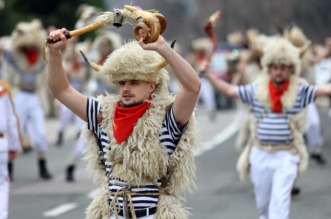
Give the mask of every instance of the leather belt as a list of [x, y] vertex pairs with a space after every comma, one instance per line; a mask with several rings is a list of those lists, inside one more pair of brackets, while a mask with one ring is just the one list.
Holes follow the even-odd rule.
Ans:
[[[147, 208], [139, 210], [135, 210], [136, 218], [144, 217], [155, 214], [157, 209], [157, 207], [150, 207], [152, 208]], [[124, 215], [123, 209], [118, 212], [118, 216], [119, 215], [123, 217]], [[129, 217], [132, 218], [132, 215], [130, 211], [129, 212]]]

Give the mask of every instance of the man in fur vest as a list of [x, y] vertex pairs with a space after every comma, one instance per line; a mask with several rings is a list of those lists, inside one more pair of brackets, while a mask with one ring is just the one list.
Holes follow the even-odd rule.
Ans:
[[250, 125], [252, 132], [249, 142], [238, 160], [237, 168], [242, 178], [250, 172], [250, 176], [254, 187], [254, 192], [259, 219], [289, 219], [289, 213], [292, 187], [299, 173], [306, 169], [308, 162], [308, 157], [301, 130], [305, 125], [300, 123], [305, 114], [299, 113], [319, 96], [331, 94], [331, 84], [320, 86], [309, 85], [302, 80], [299, 75], [301, 71], [300, 54], [300, 50], [285, 39], [281, 38], [277, 38], [271, 40], [264, 48], [264, 54], [261, 61], [263, 73], [256, 81], [245, 86], [235, 86], [221, 80], [217, 79], [207, 71], [208, 67], [206, 63], [200, 66], [206, 78], [210, 80], [214, 87], [219, 91], [231, 97], [236, 98], [247, 104], [251, 105], [255, 119]]
[[[193, 112], [198, 96], [201, 83], [198, 76], [189, 64], [167, 44], [163, 37], [159, 36], [154, 43], [145, 44], [142, 39], [138, 42], [130, 42], [112, 52], [103, 65], [91, 64], [101, 74], [107, 75], [111, 81], [119, 86], [119, 95], [108, 94], [99, 96], [95, 99], [85, 97], [74, 89], [68, 82], [62, 66], [61, 50], [65, 45], [66, 39], [63, 33], [66, 29], [60, 29], [50, 33], [49, 38], [53, 40], [61, 39], [60, 42], [48, 45], [49, 62], [48, 67], [48, 83], [55, 97], [88, 123], [87, 128], [82, 134], [87, 138], [89, 144], [85, 154], [88, 164], [88, 169], [92, 174], [94, 181], [100, 185], [100, 190], [88, 208], [86, 219], [142, 218], [147, 219], [186, 219], [188, 212], [181, 206], [179, 193], [190, 188], [194, 183], [195, 168], [193, 156], [193, 150], [199, 143]], [[164, 69], [166, 62], [170, 64], [182, 86], [175, 97], [168, 93], [168, 74]]]

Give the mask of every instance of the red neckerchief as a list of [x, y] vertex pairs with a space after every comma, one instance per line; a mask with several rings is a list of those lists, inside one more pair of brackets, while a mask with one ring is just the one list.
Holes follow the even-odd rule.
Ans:
[[269, 92], [271, 103], [272, 110], [276, 113], [281, 113], [282, 111], [282, 107], [281, 98], [284, 93], [288, 88], [290, 80], [288, 80], [284, 83], [278, 87], [277, 88], [271, 80], [269, 82]]
[[37, 63], [39, 54], [39, 49], [37, 48], [32, 47], [30, 48], [24, 48], [22, 49], [23, 53], [25, 56], [30, 65], [33, 65]]
[[145, 102], [137, 106], [126, 108], [121, 107], [121, 105], [119, 101], [117, 104], [114, 113], [114, 120], [112, 125], [114, 137], [119, 145], [129, 137], [133, 130], [134, 126], [138, 120], [146, 111], [149, 107], [150, 105], [150, 101], [145, 101]]

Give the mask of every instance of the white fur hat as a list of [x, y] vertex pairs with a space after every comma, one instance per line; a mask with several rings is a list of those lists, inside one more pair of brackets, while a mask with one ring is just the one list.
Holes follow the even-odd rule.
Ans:
[[298, 76], [299, 75], [301, 71], [300, 56], [300, 50], [292, 45], [289, 41], [283, 38], [275, 38], [271, 40], [270, 40], [266, 46], [265, 47], [263, 52], [263, 56], [261, 62], [263, 69], [265, 72], [269, 73], [269, 65], [272, 64], [282, 64], [289, 65], [293, 66], [294, 72], [293, 70], [293, 74]]
[[167, 90], [169, 78], [168, 72], [164, 69], [167, 63], [157, 52], [148, 50], [144, 50], [138, 43], [137, 41], [131, 41], [120, 47], [112, 52], [106, 60], [102, 66], [97, 66], [95, 63], [89, 62], [91, 66], [101, 74], [109, 76], [112, 83], [116, 84], [121, 81], [136, 80], [140, 80], [145, 81], [152, 82], [156, 83], [156, 92], [163, 92]]

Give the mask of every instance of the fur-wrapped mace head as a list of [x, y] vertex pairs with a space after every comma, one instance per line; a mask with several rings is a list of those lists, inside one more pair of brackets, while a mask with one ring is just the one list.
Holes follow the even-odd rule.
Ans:
[[23, 47], [36, 47], [40, 49], [43, 47], [45, 39], [47, 35], [45, 29], [44, 29], [40, 20], [34, 19], [36, 20], [34, 20], [30, 22], [19, 22], [16, 26], [11, 35], [14, 49], [19, 49]]
[[102, 67], [100, 73], [103, 74], [109, 75], [112, 82], [116, 84], [121, 81], [134, 80], [140, 80], [144, 81], [153, 82], [157, 85], [162, 84], [166, 85], [168, 82], [168, 72], [164, 68], [164, 60], [157, 52], [153, 51], [145, 50], [139, 45], [137, 41], [132, 41], [120, 47], [113, 52], [109, 56]]
[[261, 62], [264, 72], [269, 73], [270, 73], [269, 66], [272, 64], [281, 64], [294, 67], [293, 68], [293, 70], [292, 74], [298, 76], [300, 75], [301, 68], [300, 59], [300, 50], [292, 45], [289, 41], [283, 38], [277, 38], [270, 40], [266, 46], [265, 47], [263, 52], [263, 56]]

